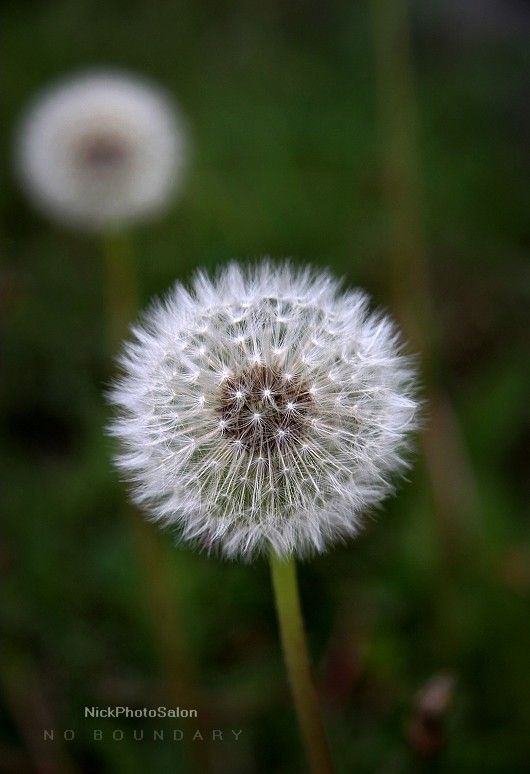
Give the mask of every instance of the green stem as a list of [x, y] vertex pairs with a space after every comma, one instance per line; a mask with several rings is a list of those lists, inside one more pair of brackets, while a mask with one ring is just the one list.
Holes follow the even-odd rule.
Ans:
[[411, 43], [411, 0], [372, 0], [374, 59], [382, 154], [383, 203], [388, 221], [388, 275], [394, 309], [406, 336], [415, 351], [421, 353], [424, 390], [424, 396], [429, 407], [429, 421], [424, 423], [421, 439], [430, 480], [433, 505], [445, 553], [445, 563], [449, 566], [466, 556], [480, 538], [478, 492], [475, 477], [455, 410], [449, 398], [439, 388], [438, 374], [441, 368], [440, 338], [434, 313], [435, 306], [429, 272], [428, 249], [423, 228], [420, 152], [418, 140], [416, 95]]
[[295, 559], [282, 559], [271, 553], [270, 560], [271, 573], [283, 650], [293, 698], [311, 772], [315, 774], [330, 774], [333, 770], [327, 741], [320, 713], [317, 695], [312, 677], [299, 597]]
[[108, 347], [114, 355], [122, 340], [126, 336], [128, 327], [137, 313], [138, 305], [138, 297], [136, 271], [132, 253], [131, 241], [125, 233], [112, 233], [103, 237], [103, 242], [102, 246], [105, 272], [105, 281]]

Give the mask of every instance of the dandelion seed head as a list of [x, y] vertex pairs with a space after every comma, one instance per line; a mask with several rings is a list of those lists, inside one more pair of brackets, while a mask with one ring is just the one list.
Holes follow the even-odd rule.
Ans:
[[165, 207], [183, 181], [187, 151], [187, 135], [181, 115], [165, 94], [147, 82], [121, 73], [96, 71], [69, 78], [42, 93], [26, 113], [17, 135], [16, 166], [21, 183], [35, 205], [48, 216], [74, 227], [99, 231], [113, 229], [133, 221], [153, 216]]
[[341, 290], [340, 283], [328, 274], [265, 261], [248, 269], [232, 263], [214, 278], [198, 272], [188, 290], [178, 283], [164, 302], [154, 305], [137, 327], [121, 358], [122, 374], [110, 396], [118, 410], [110, 431], [120, 440], [119, 466], [133, 483], [135, 500], [147, 509], [155, 520], [178, 527], [183, 538], [229, 557], [249, 558], [270, 549], [281, 556], [322, 551], [339, 539], [359, 533], [365, 512], [391, 492], [393, 474], [404, 470], [410, 434], [416, 423], [417, 404], [414, 394], [414, 373], [401, 348], [395, 327], [386, 316], [370, 311], [365, 293]]

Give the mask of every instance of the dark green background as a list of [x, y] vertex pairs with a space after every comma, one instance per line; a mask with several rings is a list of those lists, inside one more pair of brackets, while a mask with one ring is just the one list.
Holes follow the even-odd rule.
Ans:
[[[386, 138], [379, 121], [373, 23], [375, 3], [258, 1], [242, 3], [57, 0], [53, 3], [20, 1], [2, 6], [4, 127], [1, 142], [6, 171], [0, 193], [4, 232], [0, 282], [2, 341], [2, 526], [0, 556], [3, 643], [0, 653], [0, 771], [191, 772], [195, 760], [191, 746], [130, 741], [131, 729], [161, 727], [161, 722], [84, 721], [83, 706], [185, 704], [173, 687], [183, 663], [199, 694], [205, 728], [243, 729], [240, 743], [219, 743], [211, 752], [213, 772], [305, 772], [280, 654], [266, 563], [232, 564], [194, 554], [152, 530], [135, 539], [139, 525], [127, 505], [126, 492], [110, 465], [111, 444], [102, 431], [109, 416], [102, 395], [114, 372], [106, 335], [105, 271], [99, 241], [52, 226], [29, 208], [10, 173], [13, 132], [28, 100], [57, 77], [94, 65], [120, 66], [153, 78], [173, 92], [189, 118], [194, 152], [184, 193], [166, 218], [132, 233], [141, 304], [199, 266], [213, 267], [232, 257], [286, 256], [328, 267], [372, 293], [375, 303], [394, 308], [388, 257], [393, 240], [381, 174]], [[420, 440], [413, 472], [360, 539], [301, 566], [302, 597], [328, 732], [338, 772], [523, 772], [530, 761], [530, 543], [524, 462], [528, 452], [528, 370], [525, 366], [526, 256], [529, 238], [528, 138], [530, 126], [528, 76], [529, 5], [516, 1], [491, 3], [424, 2], [412, 11], [411, 36], [421, 218], [431, 291], [427, 298], [433, 329], [424, 332], [437, 351], [421, 353], [434, 375], [425, 389], [427, 426], [433, 389], [451, 402], [459, 424], [441, 429], [457, 439], [469, 468], [463, 480], [458, 459], [443, 491], [433, 492]], [[439, 750], [424, 756], [413, 733], [419, 689], [434, 676], [448, 671], [454, 678], [453, 699], [433, 733]], [[76, 741], [42, 744], [43, 727], [77, 729]], [[447, 450], [434, 422], [434, 454], [443, 460]], [[175, 675], [160, 654], [164, 636], [166, 653], [175, 650]], [[106, 742], [90, 741], [91, 728], [104, 728]], [[112, 728], [125, 729], [126, 741], [109, 742]], [[449, 520], [441, 524], [436, 502], [444, 502]]]

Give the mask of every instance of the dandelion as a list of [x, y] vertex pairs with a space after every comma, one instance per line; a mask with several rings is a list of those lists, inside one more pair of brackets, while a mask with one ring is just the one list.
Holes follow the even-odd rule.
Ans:
[[164, 303], [155, 305], [134, 331], [135, 340], [127, 346], [121, 362], [125, 373], [111, 395], [121, 412], [111, 431], [123, 442], [118, 464], [135, 485], [135, 499], [160, 522], [178, 526], [183, 538], [231, 557], [249, 558], [265, 550], [284, 557], [319, 552], [341, 537], [356, 535], [361, 526], [363, 514], [391, 491], [390, 475], [404, 468], [408, 434], [414, 422], [415, 402], [411, 394], [412, 372], [400, 349], [395, 328], [387, 317], [369, 311], [367, 297], [359, 291], [340, 293], [338, 282], [329, 275], [264, 263], [246, 272], [233, 263], [213, 281], [199, 272], [190, 291], [178, 284]]
[[33, 203], [47, 215], [70, 226], [99, 232], [117, 229], [131, 222], [153, 216], [165, 207], [182, 182], [187, 142], [182, 118], [165, 94], [148, 82], [119, 73], [102, 71], [82, 74], [64, 81], [41, 94], [28, 111], [20, 127], [16, 151], [16, 167], [22, 184]]
[[161, 524], [177, 526], [183, 539], [231, 558], [249, 559], [260, 553], [269, 553], [283, 643], [295, 700], [313, 771], [330, 771], [329, 758], [310, 673], [292, 557], [324, 551], [332, 542], [358, 534], [365, 513], [389, 494], [393, 474], [404, 469], [409, 435], [415, 424], [414, 374], [402, 352], [397, 331], [387, 316], [369, 311], [367, 295], [359, 291], [343, 292], [332, 275], [265, 262], [245, 270], [234, 262], [212, 279], [198, 272], [190, 290], [178, 283], [164, 302], [155, 304], [136, 327], [121, 359], [122, 373], [110, 396], [119, 411], [110, 428], [121, 444], [117, 464], [134, 485], [134, 498]]

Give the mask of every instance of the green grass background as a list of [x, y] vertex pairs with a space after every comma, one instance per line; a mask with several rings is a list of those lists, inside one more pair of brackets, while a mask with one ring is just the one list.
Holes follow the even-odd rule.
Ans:
[[[193, 150], [187, 186], [168, 216], [133, 233], [141, 305], [199, 266], [212, 268], [233, 257], [286, 256], [328, 267], [371, 292], [375, 303], [392, 307], [387, 257], [389, 237], [381, 174], [384, 147], [378, 117], [370, 3], [265, 0], [242, 3], [57, 0], [53, 3], [24, 0], [2, 6], [4, 127], [0, 141], [5, 170], [0, 196], [3, 219], [3, 252], [0, 280], [2, 342], [1, 441], [2, 467], [0, 713], [0, 771], [188, 772], [198, 768], [191, 745], [132, 741], [136, 721], [84, 721], [83, 706], [179, 704], [156, 640], [170, 625], [135, 543], [125, 489], [110, 466], [111, 444], [102, 431], [109, 415], [102, 396], [114, 370], [106, 341], [105, 274], [98, 240], [53, 226], [31, 210], [11, 175], [11, 148], [17, 120], [34, 94], [58, 77], [91, 66], [119, 66], [155, 79], [172, 92], [189, 119]], [[527, 90], [529, 13], [524, 3], [497, 3], [501, 20], [462, 22], [456, 3], [430, 2], [413, 7], [412, 42], [422, 222], [427, 249], [436, 350], [436, 385], [454, 406], [478, 504], [440, 527], [422, 452], [405, 484], [358, 540], [301, 566], [300, 575], [309, 638], [334, 759], [339, 772], [524, 772], [530, 761], [530, 538], [528, 524], [528, 370], [525, 366], [528, 292], [529, 193], [528, 174], [529, 95]], [[266, 563], [242, 565], [199, 556], [156, 533], [151, 538], [167, 564], [161, 597], [175, 600], [180, 663], [194, 669], [205, 728], [243, 729], [240, 742], [211, 745], [211, 771], [225, 773], [306, 771], [282, 665]], [[454, 675], [453, 700], [442, 718], [439, 751], [425, 757], [411, 737], [418, 690], [437, 673]], [[77, 729], [75, 741], [42, 743], [44, 727]], [[126, 731], [123, 743], [109, 740], [113, 727]], [[91, 728], [104, 728], [104, 741], [91, 741]], [[183, 720], [175, 725], [187, 731], [196, 725]], [[147, 732], [162, 723], [141, 721]], [[449, 502], [459, 491], [438, 493]]]

